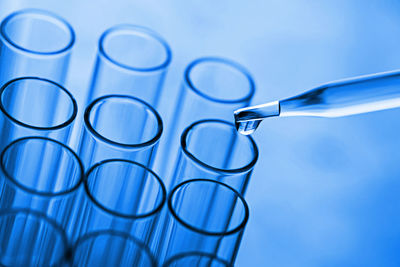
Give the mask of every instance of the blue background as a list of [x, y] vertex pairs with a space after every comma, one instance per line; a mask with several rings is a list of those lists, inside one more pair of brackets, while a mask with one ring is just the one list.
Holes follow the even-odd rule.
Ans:
[[[175, 99], [182, 77], [184, 67], [192, 60], [201, 56], [217, 55], [234, 59], [247, 67], [256, 79], [257, 89], [254, 104], [291, 96], [321, 83], [342, 78], [400, 68], [400, 2], [395, 0], [350, 0], [322, 1], [292, 0], [250, 0], [246, 1], [220, 0], [90, 0], [0, 0], [0, 18], [14, 10], [26, 7], [38, 7], [54, 11], [66, 18], [73, 26], [77, 34], [77, 42], [73, 52], [68, 87], [81, 103], [91, 74], [98, 38], [105, 29], [121, 22], [138, 24], [152, 28], [166, 38], [173, 50], [173, 61], [165, 86], [160, 110], [167, 124], [170, 116], [171, 101]], [[263, 124], [255, 135], [261, 154], [247, 194], [251, 215], [237, 260], [239, 266], [400, 266], [400, 110], [385, 111], [338, 119], [304, 118], [287, 118], [271, 119]]]

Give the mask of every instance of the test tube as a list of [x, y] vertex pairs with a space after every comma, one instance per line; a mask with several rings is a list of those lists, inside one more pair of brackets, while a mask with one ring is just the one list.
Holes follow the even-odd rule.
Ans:
[[169, 259], [182, 253], [199, 252], [212, 254], [226, 261], [230, 264], [234, 263], [235, 259], [248, 218], [249, 214], [248, 207], [243, 197], [236, 191], [232, 188], [220, 182], [206, 179], [192, 179], [184, 182], [176, 186], [170, 193], [168, 199], [168, 212], [164, 229], [161, 237], [157, 255], [162, 259]]
[[171, 60], [171, 51], [169, 46], [165, 40], [158, 34], [148, 28], [132, 25], [117, 25], [105, 31], [100, 38], [98, 46], [98, 52], [90, 87], [88, 99], [89, 102], [98, 97], [111, 94], [118, 94], [135, 96], [147, 102], [151, 105], [156, 107], [158, 103], [166, 73]]
[[137, 98], [123, 95], [108, 95], [97, 99], [90, 104], [86, 109], [84, 116], [84, 127], [78, 151], [79, 155], [88, 170], [93, 164], [106, 159], [117, 158], [132, 160], [143, 164], [150, 168], [163, 130], [163, 126], [161, 118], [155, 109], [145, 102]]
[[135, 238], [134, 237], [122, 232], [107, 230], [109, 231], [104, 231], [94, 232], [84, 236], [77, 241], [73, 246], [72, 251], [72, 266], [115, 266], [113, 267], [122, 266], [158, 267], [157, 262], [150, 250], [146, 245]]
[[205, 119], [222, 119], [230, 121], [233, 120], [233, 111], [241, 107], [248, 106], [255, 92], [255, 84], [249, 72], [243, 67], [237, 63], [227, 59], [212, 57], [204, 57], [196, 60], [189, 64], [185, 70], [183, 82], [178, 97], [171, 122], [167, 122], [168, 127], [163, 144], [160, 147], [156, 161], [155, 170], [168, 180], [165, 185], [169, 186], [169, 181], [173, 166], [165, 159], [177, 157], [179, 145], [179, 136], [187, 126], [198, 120]]
[[186, 179], [193, 178], [205, 178], [219, 181], [229, 185], [239, 192], [244, 195], [254, 167], [258, 158], [258, 149], [256, 144], [252, 137], [239, 134], [233, 124], [222, 120], [209, 119], [195, 122], [184, 130], [181, 136], [181, 141], [180, 150], [173, 176], [173, 185], [181, 182]]
[[184, 267], [188, 266], [195, 267], [232, 267], [234, 266], [225, 261], [219, 258], [212, 254], [207, 253], [195, 252], [191, 252], [189, 253], [185, 253], [175, 256], [168, 260], [163, 264], [163, 267]]
[[128, 233], [150, 246], [153, 236], [154, 230], [158, 222], [160, 212], [166, 200], [166, 189], [160, 178], [152, 171], [141, 164], [131, 161], [119, 159], [106, 160], [94, 165], [87, 173], [84, 185], [86, 193], [81, 205], [82, 209], [80, 213], [84, 215], [76, 227], [78, 237], [91, 232], [109, 229]]
[[20, 209], [14, 210], [0, 210], [0, 266], [20, 266], [29, 267], [37, 266], [50, 267], [61, 266], [66, 263], [66, 256], [68, 247], [67, 238], [62, 228], [52, 220], [40, 213], [30, 210]]
[[65, 20], [54, 14], [43, 10], [33, 9], [25, 9], [13, 13], [4, 19], [0, 26], [0, 86], [6, 82], [14, 78], [26, 76], [37, 76], [49, 79], [61, 84], [65, 82], [71, 52], [75, 39], [75, 35], [73, 29]]
[[82, 183], [84, 176], [84, 172], [82, 164], [76, 154], [69, 148], [57, 141], [42, 137], [25, 137], [17, 140], [8, 145], [1, 154], [0, 159], [0, 167], [1, 171], [0, 182], [0, 210], [6, 209], [25, 208], [38, 211], [55, 220], [63, 227], [67, 227], [70, 223], [69, 219], [73, 216], [75, 208], [74, 206], [78, 196], [79, 188]]
[[10, 81], [3, 85], [0, 90], [0, 129], [2, 129], [0, 135], [0, 150], [17, 138], [28, 136], [46, 136], [57, 140], [64, 143], [68, 141], [73, 123], [77, 113], [77, 104], [70, 92], [60, 85], [47, 79], [32, 77], [22, 77]]

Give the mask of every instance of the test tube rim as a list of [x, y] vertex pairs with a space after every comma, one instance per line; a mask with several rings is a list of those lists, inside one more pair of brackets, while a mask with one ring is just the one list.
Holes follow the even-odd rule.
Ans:
[[[174, 219], [188, 229], [201, 234], [209, 236], [227, 236], [232, 235], [244, 230], [249, 218], [249, 208], [247, 203], [244, 198], [240, 193], [230, 186], [226, 184], [219, 181], [215, 180], [200, 178], [196, 178], [194, 179], [190, 179], [180, 183], [173, 188], [169, 194], [168, 199], [168, 209], [171, 213]], [[240, 224], [228, 231], [212, 232], [214, 231], [206, 231], [198, 228], [188, 223], [182, 219], [178, 215], [173, 208], [172, 199], [173, 196], [176, 191], [183, 186], [189, 183], [196, 183], [199, 182], [206, 182], [215, 183], [219, 185], [227, 188], [235, 194], [243, 205], [244, 213], [243, 219]]]
[[[108, 159], [99, 162], [93, 165], [87, 172], [85, 176], [84, 183], [84, 187], [86, 194], [93, 203], [99, 208], [115, 216], [127, 219], [139, 219], [151, 217], [161, 211], [166, 201], [167, 197], [167, 192], [164, 184], [159, 176], [153, 171], [142, 164], [130, 160], [124, 159]], [[89, 189], [88, 182], [90, 174], [98, 167], [111, 162], [122, 162], [139, 166], [141, 168], [145, 169], [145, 171], [150, 173], [152, 177], [156, 177], [155, 178], [161, 188], [162, 196], [160, 203], [151, 211], [143, 214], [137, 215], [130, 215], [118, 212], [114, 210], [110, 209], [102, 204], [91, 194], [91, 190]]]
[[[168, 67], [172, 59], [172, 52], [170, 47], [168, 43], [161, 35], [149, 28], [142, 26], [131, 24], [119, 24], [111, 27], [106, 30], [102, 34], [99, 39], [98, 44], [99, 55], [106, 59], [107, 61], [120, 68], [126, 71], [139, 72], [143, 72], [143, 73], [159, 71]], [[165, 50], [165, 59], [162, 63], [155, 66], [149, 67], [138, 67], [130, 66], [126, 64], [120, 62], [114, 59], [107, 53], [103, 43], [109, 34], [116, 32], [121, 30], [126, 30], [130, 31], [135, 34], [139, 33], [143, 34], [152, 39], [160, 43]]]
[[102, 230], [91, 232], [88, 233], [79, 238], [71, 247], [72, 254], [73, 253], [74, 253], [80, 245], [89, 240], [93, 237], [102, 236], [100, 235], [109, 236], [115, 236], [120, 237], [129, 241], [133, 243], [139, 247], [141, 251], [144, 251], [146, 255], [147, 255], [151, 262], [153, 267], [154, 267], [158, 266], [155, 258], [149, 247], [138, 239], [131, 235], [127, 233], [119, 231], [108, 229], [110, 230]]
[[[255, 93], [255, 83], [253, 78], [249, 71], [245, 67], [238, 63], [232, 60], [225, 58], [214, 56], [204, 57], [196, 59], [189, 64], [186, 68], [184, 72], [184, 82], [188, 88], [189, 88], [195, 93], [201, 97], [213, 102], [221, 103], [226, 104], [231, 104], [246, 103], [251, 100]], [[212, 62], [221, 63], [235, 69], [244, 75], [249, 83], [249, 92], [244, 96], [240, 98], [236, 99], [223, 99], [211, 96], [205, 93], [200, 89], [196, 87], [194, 83], [191, 80], [190, 76], [190, 72], [199, 64], [204, 62]]]
[[[5, 42], [13, 48], [26, 53], [34, 55], [45, 56], [49, 56], [62, 54], [70, 50], [73, 46], [76, 38], [75, 33], [72, 27], [67, 20], [56, 14], [52, 12], [46, 10], [31, 8], [19, 10], [10, 14], [1, 22], [0, 27], [0, 36]], [[8, 23], [17, 16], [29, 14], [37, 16], [44, 17], [49, 21], [53, 22], [68, 32], [70, 36], [69, 41], [63, 48], [54, 51], [46, 52], [37, 51], [26, 48], [19, 45], [14, 42], [6, 33], [5, 29]]]
[[[98, 98], [92, 101], [86, 108], [84, 114], [84, 125], [95, 138], [107, 144], [115, 145], [120, 148], [127, 149], [138, 149], [156, 144], [160, 140], [163, 130], [163, 124], [162, 119], [160, 115], [151, 105], [144, 101], [138, 98], [132, 96], [126, 95], [121, 95], [113, 94], [111, 95], [106, 95]], [[114, 98], [129, 99], [130, 101], [137, 102], [141, 105], [145, 106], [145, 108], [149, 109], [154, 116], [157, 122], [158, 127], [157, 131], [154, 136], [149, 140], [145, 142], [134, 144], [126, 144], [114, 141], [102, 135], [97, 131], [95, 130], [90, 121], [90, 114], [93, 108], [99, 103], [104, 100], [110, 98]]]
[[[8, 181], [9, 181], [16, 186], [22, 190], [34, 195], [44, 197], [55, 197], [67, 195], [76, 191], [77, 191], [84, 180], [84, 170], [83, 165], [80, 159], [76, 153], [69, 147], [62, 143], [56, 140], [50, 138], [38, 136], [29, 136], [21, 138], [15, 140], [6, 146], [3, 150], [0, 155], [0, 168], [4, 174]], [[38, 191], [26, 186], [18, 181], [19, 180], [9, 174], [4, 164], [4, 157], [7, 151], [13, 146], [20, 142], [24, 142], [28, 140], [35, 140], [35, 139], [44, 141], [48, 141], [54, 143], [59, 146], [63, 149], [65, 149], [67, 153], [71, 155], [75, 162], [76, 162], [79, 169], [79, 177], [76, 182], [74, 186], [71, 187], [67, 190], [63, 190], [55, 193], [43, 191]]]
[[206, 169], [211, 170], [214, 172], [225, 174], [230, 174], [230, 175], [234, 174], [243, 173], [252, 170], [257, 162], [258, 161], [259, 153], [257, 145], [254, 139], [249, 135], [245, 136], [243, 135], [239, 135], [248, 139], [252, 149], [254, 155], [252, 159], [249, 163], [242, 167], [233, 169], [223, 169], [215, 167], [205, 163], [197, 158], [195, 155], [188, 150], [187, 145], [186, 137], [188, 136], [188, 133], [198, 125], [205, 123], [220, 123], [226, 125], [230, 127], [236, 132], [235, 126], [231, 123], [224, 120], [214, 119], [203, 119], [205, 120], [200, 120], [193, 123], [186, 128], [183, 132], [181, 136], [181, 148], [184, 154], [197, 164]]
[[[26, 77], [21, 77], [13, 79], [4, 84], [0, 89], [0, 109], [10, 120], [19, 125], [26, 128], [37, 130], [42, 131], [40, 130], [47, 131], [56, 130], [64, 128], [72, 123], [76, 119], [78, 107], [75, 99], [71, 93], [67, 89], [61, 85], [49, 79], [31, 76], [24, 76]], [[31, 125], [25, 123], [15, 118], [10, 114], [7, 111], [3, 104], [2, 98], [3, 94], [9, 85], [13, 84], [14, 82], [18, 82], [22, 80], [36, 80], [47, 83], [51, 84], [62, 91], [69, 99], [72, 105], [72, 110], [71, 114], [67, 120], [60, 124], [53, 126], [47, 127], [43, 127]]]
[[220, 258], [213, 254], [199, 251], [194, 251], [192, 252], [188, 252], [182, 253], [175, 255], [168, 259], [167, 260], [163, 265], [163, 267], [169, 267], [173, 262], [189, 256], [197, 256], [206, 257], [210, 259], [215, 260], [220, 263], [227, 267], [233, 267], [233, 265], [226, 261]]
[[[55, 261], [54, 267], [56, 266], [60, 266], [60, 265], [66, 258], [68, 253], [69, 247], [68, 239], [67, 235], [64, 230], [56, 221], [42, 213], [34, 210], [21, 208], [18, 208], [14, 209], [10, 209], [0, 210], [0, 217], [5, 216], [11, 216], [15, 215], [16, 216], [21, 213], [27, 217], [31, 215], [37, 219], [42, 220], [46, 223], [50, 225], [56, 233], [60, 235], [64, 249], [64, 252], [61, 256], [59, 260]], [[1, 263], [0, 264], [0, 266], [4, 266]]]

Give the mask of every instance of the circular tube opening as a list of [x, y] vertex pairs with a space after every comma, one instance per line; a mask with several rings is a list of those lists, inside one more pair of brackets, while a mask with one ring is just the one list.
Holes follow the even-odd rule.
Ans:
[[73, 257], [72, 262], [73, 266], [157, 266], [155, 259], [147, 246], [133, 237], [124, 233], [115, 231], [101, 231], [88, 234], [78, 240], [73, 247]]
[[258, 158], [258, 149], [253, 137], [239, 134], [233, 124], [222, 120], [202, 120], [194, 123], [185, 129], [181, 137], [181, 147], [185, 155], [204, 168], [223, 173], [239, 173], [248, 171], [252, 169], [256, 163]]
[[60, 142], [50, 139], [42, 137], [25, 137], [17, 140], [8, 145], [3, 151], [0, 157], [0, 164], [2, 172], [5, 174], [6, 179], [10, 181], [19, 188], [32, 194], [52, 197], [67, 194], [76, 190], [83, 180], [84, 174], [83, 166], [78, 157], [72, 150]]
[[171, 51], [169, 46], [165, 40], [161, 36], [149, 29], [142, 27], [131, 25], [119, 25], [109, 29], [103, 33], [99, 41], [99, 53], [114, 64], [125, 69], [136, 71], [156, 71], [167, 67], [171, 60]]
[[46, 11], [34, 9], [27, 9], [19, 11], [13, 13], [4, 19], [0, 26], [0, 34], [5, 42], [15, 48], [26, 52], [45, 55], [58, 54], [68, 50], [72, 47], [75, 40], [75, 35], [71, 26], [63, 19], [56, 15]]
[[245, 228], [249, 215], [249, 210], [247, 204], [242, 196], [232, 188], [220, 182], [206, 179], [192, 179], [184, 182], [176, 186], [171, 192], [168, 199], [168, 208], [173, 217], [180, 223], [191, 230], [206, 235], [221, 236], [225, 236], [237, 233]]
[[95, 165], [88, 171], [85, 182], [85, 189], [87, 194], [94, 204], [111, 214], [116, 216], [134, 219], [149, 217], [160, 211], [166, 200], [166, 190], [164, 185], [160, 178], [152, 171], [146, 167], [138, 163], [132, 161], [119, 159], [112, 159], [103, 161]]
[[59, 266], [64, 262], [68, 246], [67, 242], [67, 238], [62, 228], [50, 219], [39, 213], [33, 211], [20, 209], [22, 210], [12, 210], [0, 212], [0, 242], [1, 266]]
[[140, 148], [154, 144], [159, 141], [162, 133], [163, 127], [161, 118], [155, 109], [145, 102], [137, 98], [121, 95], [109, 95], [94, 100], [87, 108], [84, 115], [85, 125], [90, 132], [96, 137], [105, 142], [115, 145], [127, 148]]
[[185, 71], [185, 81], [187, 86], [197, 94], [204, 98], [215, 102], [230, 103], [234, 103], [249, 102], [253, 96], [255, 91], [255, 84], [249, 72], [243, 67], [237, 63], [223, 58], [210, 57], [208, 58], [201, 58], [190, 63]]
[[56, 83], [46, 79], [34, 77], [22, 77], [10, 81], [3, 86], [0, 90], [0, 109], [10, 120], [24, 127], [40, 130], [54, 130], [65, 127], [73, 122], [77, 113], [77, 104], [71, 93], [60, 85]]
[[171, 258], [164, 263], [163, 267], [184, 267], [188, 266], [205, 267], [210, 267], [208, 266], [217, 267], [234, 267], [224, 260], [219, 258], [213, 254], [198, 252], [191, 252], [179, 254]]

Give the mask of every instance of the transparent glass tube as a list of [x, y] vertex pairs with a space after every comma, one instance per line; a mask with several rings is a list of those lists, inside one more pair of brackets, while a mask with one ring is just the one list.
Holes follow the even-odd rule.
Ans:
[[175, 256], [168, 260], [163, 264], [163, 267], [185, 267], [189, 266], [194, 267], [232, 267], [234, 266], [225, 261], [219, 258], [212, 254], [207, 253], [195, 252], [191, 252], [189, 253], [185, 253]]
[[65, 20], [54, 14], [46, 11], [35, 9], [25, 9], [11, 14], [3, 20], [0, 26], [0, 85], [14, 78], [26, 76], [37, 76], [49, 79], [62, 84], [65, 82], [72, 47], [75, 41], [75, 35], [73, 29]]
[[249, 136], [244, 136], [238, 133], [234, 124], [221, 120], [202, 120], [194, 123], [185, 129], [181, 136], [181, 145], [174, 172], [172, 186], [190, 178], [205, 178], [219, 181], [229, 185], [239, 192], [244, 195], [254, 167], [258, 158], [258, 149], [254, 140]]
[[68, 246], [67, 239], [63, 229], [52, 220], [37, 212], [23, 209], [18, 209], [14, 210], [0, 210], [0, 266], [23, 266], [30, 267], [37, 266], [50, 267], [61, 266], [65, 263]]
[[78, 231], [77, 237], [95, 231], [110, 229], [128, 233], [149, 245], [152, 241], [155, 228], [158, 222], [160, 212], [166, 200], [166, 189], [160, 178], [152, 171], [141, 164], [126, 160], [110, 159], [112, 160], [106, 160], [94, 165], [87, 173], [84, 185], [86, 193], [80, 205], [82, 208], [81, 212], [82, 218], [75, 227]]
[[60, 143], [51, 139], [40, 137], [27, 137], [15, 141], [5, 148], [1, 154], [0, 159], [1, 177], [0, 175], [0, 210], [14, 208], [25, 208], [38, 211], [57, 221], [61, 226], [66, 227], [69, 225], [69, 221], [75, 210], [74, 206], [78, 196], [79, 188], [82, 183], [84, 176], [83, 167], [78, 157], [71, 149]]
[[[173, 168], [167, 159], [176, 157], [179, 146], [179, 137], [183, 130], [189, 125], [198, 120], [205, 119], [222, 119], [230, 121], [233, 120], [233, 111], [241, 107], [248, 106], [255, 92], [255, 84], [249, 72], [242, 66], [232, 61], [226, 59], [210, 57], [197, 59], [188, 65], [184, 73], [184, 78], [173, 113], [172, 122], [167, 122], [168, 128], [166, 132], [166, 137], [163, 142], [158, 153], [155, 169], [162, 176], [169, 179]], [[166, 181], [167, 187], [170, 181]]]
[[169, 46], [165, 40], [159, 35], [151, 30], [146, 28], [132, 25], [119, 25], [111, 28], [104, 32], [100, 38], [97, 57], [92, 78], [88, 99], [89, 102], [98, 97], [111, 94], [121, 94], [134, 96], [144, 100], [153, 106], [157, 106], [166, 73], [171, 60], [171, 51]]
[[79, 239], [72, 247], [72, 266], [115, 266], [113, 267], [122, 266], [158, 267], [157, 262], [149, 249], [146, 245], [135, 238], [122, 232], [114, 231], [101, 231], [88, 234]]
[[64, 143], [68, 141], [73, 123], [77, 113], [77, 104], [71, 93], [57, 83], [46, 79], [31, 77], [22, 77], [10, 81], [3, 85], [0, 90], [0, 129], [2, 129], [0, 133], [0, 147], [1, 149], [12, 141], [18, 138], [28, 136], [46, 136], [57, 140]]
[[194, 252], [211, 253], [233, 265], [238, 250], [245, 227], [248, 220], [249, 212], [247, 204], [241, 195], [231, 187], [217, 181], [202, 179], [192, 179], [184, 182], [176, 186], [169, 195], [168, 200], [168, 213], [163, 233], [159, 241], [158, 255], [160, 259], [169, 259], [177, 255], [184, 253]]
[[163, 131], [163, 126], [161, 118], [155, 109], [148, 104], [141, 100], [133, 97], [120, 95], [109, 95], [97, 99], [90, 104], [86, 109], [84, 116], [84, 127], [78, 151], [78, 153], [86, 168], [89, 169], [93, 164], [106, 159], [116, 158], [132, 160], [144, 164], [145, 166], [150, 167], [157, 149], [158, 143]]

